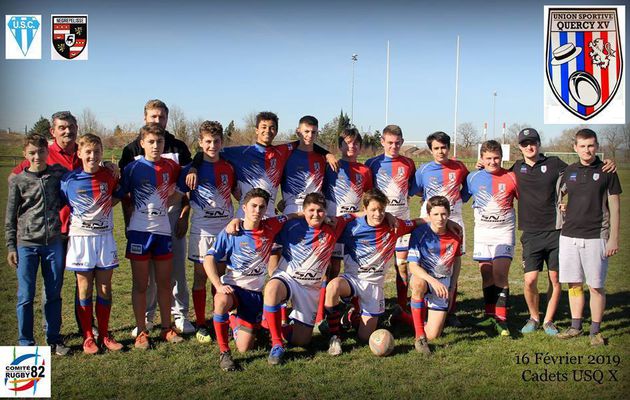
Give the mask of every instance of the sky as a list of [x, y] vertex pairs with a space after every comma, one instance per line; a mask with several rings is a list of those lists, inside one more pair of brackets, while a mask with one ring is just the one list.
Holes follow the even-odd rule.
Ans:
[[[407, 141], [420, 141], [436, 129], [452, 133], [454, 125], [456, 38], [460, 35], [458, 122], [471, 122], [480, 132], [487, 121], [489, 139], [493, 136], [493, 99], [495, 103], [496, 136], [501, 136], [501, 124], [526, 123], [538, 129], [546, 139], [558, 136], [567, 126], [543, 124], [544, 42], [542, 1], [369, 1], [177, 1], [20, 1], [2, 1], [2, 14], [42, 14], [42, 60], [0, 60], [0, 129], [23, 130], [25, 125], [31, 126], [42, 115], [47, 117], [57, 110], [70, 110], [77, 116], [87, 107], [109, 130], [118, 124], [141, 124], [143, 105], [148, 99], [159, 98], [171, 106], [177, 105], [189, 119], [217, 120], [227, 125], [231, 119], [240, 127], [246, 114], [268, 110], [278, 113], [281, 133], [295, 128], [300, 117], [307, 114], [317, 116], [321, 126], [345, 110], [362, 130], [383, 130], [385, 122], [386, 46], [390, 41], [389, 123], [401, 125]], [[50, 61], [50, 15], [54, 13], [88, 14], [88, 61]], [[571, 1], [546, 4], [601, 4], [595, 1]], [[352, 53], [359, 55], [354, 67], [354, 98], [352, 94], [353, 70]], [[624, 1], [607, 1], [602, 4], [623, 5]]]

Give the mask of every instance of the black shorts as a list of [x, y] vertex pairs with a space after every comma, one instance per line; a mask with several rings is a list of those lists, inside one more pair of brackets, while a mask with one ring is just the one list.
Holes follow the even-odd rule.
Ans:
[[548, 271], [559, 271], [559, 257], [558, 259], [560, 230], [555, 231], [535, 232], [523, 232], [520, 238], [523, 250], [522, 254], [524, 271], [525, 273], [535, 271], [542, 271], [546, 261]]

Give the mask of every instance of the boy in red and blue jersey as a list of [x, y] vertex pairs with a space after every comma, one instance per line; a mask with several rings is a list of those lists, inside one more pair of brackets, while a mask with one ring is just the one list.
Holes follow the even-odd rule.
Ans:
[[299, 139], [299, 143], [296, 149], [290, 154], [283, 171], [281, 186], [282, 192], [282, 196], [285, 206], [283, 212], [286, 214], [302, 211], [303, 202], [306, 195], [313, 192], [321, 192], [324, 179], [324, 175], [326, 167], [326, 161], [325, 157], [318, 153], [314, 152], [314, 144], [318, 136], [318, 121], [315, 117], [306, 115], [300, 119], [296, 133]]
[[108, 331], [112, 300], [111, 283], [113, 271], [119, 264], [116, 245], [113, 234], [113, 206], [119, 201], [111, 197], [118, 184], [118, 180], [109, 169], [100, 166], [103, 150], [101, 139], [94, 134], [84, 134], [78, 141], [78, 156], [82, 162], [82, 167], [66, 174], [61, 183], [61, 194], [71, 210], [68, 246], [65, 264], [67, 269], [76, 273], [79, 302], [78, 313], [84, 339], [83, 348], [85, 354], [96, 354], [99, 350], [92, 331], [93, 309], [92, 301], [94, 285], [97, 292], [96, 314], [100, 344], [111, 351], [120, 351], [123, 346], [114, 340]]
[[333, 252], [334, 245], [346, 224], [354, 218], [351, 214], [338, 219], [335, 228], [323, 223], [326, 217], [326, 205], [324, 197], [321, 193], [309, 193], [304, 200], [304, 217], [287, 223], [277, 239], [283, 247], [282, 262], [266, 286], [264, 297], [264, 314], [271, 334], [272, 346], [268, 359], [269, 364], [276, 365], [281, 363], [285, 352], [281, 329], [281, 305], [291, 299], [293, 306], [291, 317], [295, 323], [291, 332], [286, 335], [293, 345], [304, 346], [310, 342], [315, 321], [321, 283]]
[[[447, 230], [447, 225], [450, 215], [450, 199], [443, 196], [434, 196], [425, 201], [425, 205], [429, 223], [416, 228], [411, 235], [409, 250], [410, 287], [412, 292], [411, 301], [411, 308], [415, 333], [415, 346], [416, 350], [425, 354], [431, 354], [427, 343], [441, 334], [447, 315], [449, 303], [451, 280], [457, 280], [455, 267], [456, 261], [461, 255], [462, 238]], [[428, 310], [428, 320], [425, 327], [425, 318]]]
[[[414, 184], [415, 164], [410, 158], [400, 155], [401, 146], [404, 142], [402, 130], [398, 125], [388, 125], [383, 130], [381, 142], [385, 153], [367, 160], [366, 164], [372, 172], [374, 186], [382, 191], [388, 197], [388, 204], [385, 210], [398, 218], [406, 220], [410, 218], [409, 200], [410, 192]], [[397, 239], [395, 265], [397, 273], [396, 279], [397, 303], [403, 309], [407, 309], [407, 255], [409, 236], [407, 235]]]
[[[200, 343], [209, 343], [211, 339], [206, 323], [205, 313], [206, 309], [206, 290], [207, 276], [203, 266], [205, 256], [214, 243], [218, 234], [233, 217], [234, 212], [231, 197], [231, 193], [236, 190], [236, 182], [234, 169], [227, 161], [220, 159], [219, 155], [223, 142], [223, 127], [218, 121], [204, 121], [199, 128], [198, 143], [204, 154], [203, 161], [197, 170], [198, 183], [195, 189], [191, 191], [184, 181], [191, 165], [186, 166], [180, 175], [176, 189], [179, 194], [188, 193], [192, 212], [188, 252], [188, 259], [194, 262], [194, 273], [192, 295], [197, 327], [196, 338]], [[225, 268], [223, 261], [219, 261], [220, 271]]]
[[[204, 268], [215, 289], [213, 322], [220, 351], [220, 368], [226, 371], [236, 370], [237, 366], [232, 358], [228, 342], [229, 312], [235, 308], [239, 326], [235, 345], [241, 353], [253, 348], [255, 338], [254, 334], [262, 319], [263, 298], [262, 293], [274, 238], [288, 220], [287, 216], [278, 216], [264, 219], [270, 196], [265, 190], [256, 187], [243, 196], [243, 210], [245, 217], [238, 232], [234, 235], [229, 234], [223, 229], [205, 257]], [[224, 274], [220, 277], [217, 264], [225, 258], [227, 266]]]
[[480, 153], [484, 169], [469, 174], [467, 178], [468, 190], [473, 199], [474, 222], [475, 220], [473, 259], [479, 262], [484, 298], [486, 316], [490, 317], [480, 325], [495, 325], [501, 336], [509, 336], [510, 332], [506, 324], [508, 315], [509, 301], [509, 288], [508, 277], [510, 264], [514, 254], [515, 236], [515, 214], [513, 202], [518, 196], [515, 174], [501, 167], [502, 151], [501, 145], [492, 139], [482, 144]]
[[172, 251], [171, 228], [168, 213], [169, 198], [174, 192], [180, 168], [176, 162], [161, 157], [165, 141], [165, 130], [159, 123], [149, 123], [140, 129], [140, 142], [145, 154], [126, 166], [123, 172], [119, 188], [114, 195], [120, 198], [130, 193], [134, 208], [127, 230], [127, 243], [126, 256], [131, 262], [133, 280], [132, 301], [138, 332], [135, 342], [135, 347], [144, 350], [150, 348], [149, 336], [145, 321], [146, 303], [146, 293], [149, 276], [149, 260], [154, 261], [162, 328], [161, 336], [163, 340], [176, 344], [184, 339], [171, 328], [171, 289]]
[[[450, 138], [445, 132], [437, 131], [428, 136], [426, 141], [434, 160], [420, 166], [417, 170], [415, 176], [415, 184], [411, 194], [421, 196], [424, 202], [421, 208], [421, 216], [425, 218], [428, 214], [426, 209], [427, 205], [427, 200], [434, 196], [444, 196], [450, 201], [450, 209], [449, 218], [460, 225], [464, 234], [461, 253], [465, 254], [465, 230], [462, 213], [462, 203], [469, 200], [466, 178], [469, 172], [464, 163], [449, 158], [450, 144]], [[457, 318], [455, 314], [455, 304], [457, 292], [457, 279], [461, 265], [461, 257], [455, 259], [454, 272], [449, 295], [449, 316], [446, 321], [454, 326], [461, 326], [461, 322]]]

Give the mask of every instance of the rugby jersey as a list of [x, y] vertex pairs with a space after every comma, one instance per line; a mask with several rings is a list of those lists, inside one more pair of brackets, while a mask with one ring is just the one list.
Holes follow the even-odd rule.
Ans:
[[415, 165], [412, 159], [403, 156], [399, 156], [394, 158], [382, 154], [366, 161], [366, 166], [371, 169], [374, 185], [384, 193], [388, 198], [388, 204], [385, 210], [399, 218], [406, 219], [410, 217], [408, 198], [410, 191], [414, 181], [415, 169]]
[[312, 151], [308, 152], [296, 148], [289, 156], [284, 169], [281, 183], [282, 197], [285, 202], [284, 214], [289, 214], [301, 211], [305, 196], [310, 193], [317, 192], [321, 192], [324, 178], [324, 173], [326, 166], [326, 161], [323, 156]]
[[367, 191], [373, 188], [373, 183], [370, 169], [364, 165], [357, 162], [350, 162], [343, 159], [339, 161], [339, 171], [335, 172], [328, 166], [325, 171], [323, 190], [327, 205], [327, 215], [332, 216], [338, 216], [359, 211], [363, 194]]
[[410, 195], [421, 194], [424, 201], [421, 211], [421, 215], [427, 215], [426, 210], [426, 203], [432, 196], [445, 196], [449, 201], [451, 210], [450, 219], [461, 220], [462, 214], [462, 202], [469, 200], [466, 178], [468, 175], [468, 170], [462, 162], [455, 160], [447, 160], [444, 164], [433, 161], [424, 164], [419, 167], [415, 174], [415, 184]]
[[408, 261], [416, 263], [430, 274], [433, 278], [440, 278], [452, 276], [454, 262], [457, 256], [461, 256], [461, 239], [449, 231], [447, 231], [443, 234], [438, 234], [432, 230], [430, 224], [423, 224], [412, 231], [410, 239]]

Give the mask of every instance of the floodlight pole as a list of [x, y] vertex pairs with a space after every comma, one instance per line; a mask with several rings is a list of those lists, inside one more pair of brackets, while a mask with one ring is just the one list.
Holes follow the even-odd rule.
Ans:
[[458, 143], [457, 136], [457, 124], [458, 102], [458, 87], [459, 65], [459, 35], [457, 36], [456, 55], [456, 63], [455, 86], [455, 94], [454, 117], [454, 148], [453, 157], [457, 159], [457, 147]]
[[355, 70], [355, 66], [357, 59], [358, 61], [358, 56], [355, 52], [355, 54], [352, 54], [352, 76], [351, 97], [351, 122], [354, 126], [353, 109], [354, 111], [354, 88]]
[[493, 93], [493, 133], [492, 138], [495, 139], [496, 137], [496, 122], [495, 118], [496, 106], [496, 101], [497, 93], [495, 90]]
[[390, 43], [388, 39], [387, 44], [387, 48], [386, 69], [386, 87], [385, 108], [385, 125], [388, 125], [388, 119], [389, 97], [389, 87], [390, 65]]

